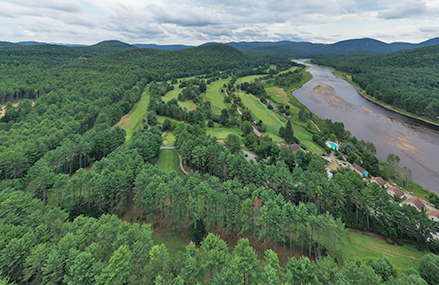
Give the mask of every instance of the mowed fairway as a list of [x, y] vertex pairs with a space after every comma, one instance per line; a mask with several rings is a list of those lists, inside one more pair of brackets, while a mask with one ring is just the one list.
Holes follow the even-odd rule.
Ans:
[[417, 250], [414, 246], [408, 245], [401, 246], [388, 244], [384, 241], [362, 235], [356, 233], [348, 232], [345, 244], [343, 247], [344, 255], [351, 258], [358, 257], [362, 258], [371, 257], [388, 257], [396, 268], [401, 272], [406, 270], [407, 268], [411, 267], [418, 270], [420, 260], [426, 253]]
[[150, 94], [147, 86], [143, 92], [140, 100], [136, 103], [131, 111], [126, 115], [122, 119], [122, 120], [115, 125], [120, 127], [125, 130], [127, 134], [126, 138], [127, 142], [131, 137], [133, 132], [138, 129], [142, 127], [142, 119], [146, 118], [147, 113], [147, 109], [149, 102], [150, 98]]
[[267, 132], [269, 132], [274, 141], [283, 141], [283, 139], [278, 136], [278, 131], [282, 124], [277, 119], [277, 117], [265, 108], [263, 104], [255, 97], [238, 91], [238, 95], [242, 100], [243, 104], [251, 111], [253, 116], [255, 120], [259, 121], [260, 119], [265, 124], [267, 128]]
[[243, 77], [237, 79], [236, 83], [239, 84], [244, 83], [242, 82], [247, 82], [251, 83], [252, 82], [257, 78], [259, 78], [264, 76], [266, 75], [252, 75]]
[[207, 86], [207, 90], [206, 92], [202, 94], [204, 101], [209, 101], [211, 104], [212, 109], [214, 114], [220, 115], [222, 109], [229, 109], [231, 105], [231, 104], [224, 101], [225, 97], [225, 93], [221, 92], [221, 89], [224, 89], [223, 85], [228, 83], [230, 79], [222, 79], [224, 80], [219, 80], [212, 83]]
[[228, 127], [215, 127], [211, 128], [207, 128], [206, 133], [211, 136], [214, 137], [215, 137], [219, 140], [223, 140], [226, 139], [229, 134], [234, 134], [240, 137], [242, 135], [242, 131], [238, 128]]
[[176, 99], [178, 102], [179, 106], [183, 107], [181, 108], [186, 108], [189, 110], [194, 110], [196, 109], [196, 105], [191, 101], [186, 101], [184, 102], [178, 101], [178, 95], [181, 93], [182, 89], [178, 88], [178, 84], [175, 84], [174, 86], [174, 90], [172, 90], [165, 94], [166, 95], [162, 97], [162, 100], [165, 102], [171, 101], [169, 100]]
[[167, 172], [171, 172], [171, 171], [175, 170], [180, 178], [184, 178], [184, 174], [181, 169], [179, 163], [179, 157], [175, 150], [171, 149], [161, 149], [160, 154], [156, 164], [163, 170]]

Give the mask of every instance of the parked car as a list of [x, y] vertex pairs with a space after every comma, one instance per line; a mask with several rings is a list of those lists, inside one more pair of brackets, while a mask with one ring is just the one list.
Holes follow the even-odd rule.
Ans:
[[436, 225], [435, 228], [438, 233], [439, 231], [439, 225]]

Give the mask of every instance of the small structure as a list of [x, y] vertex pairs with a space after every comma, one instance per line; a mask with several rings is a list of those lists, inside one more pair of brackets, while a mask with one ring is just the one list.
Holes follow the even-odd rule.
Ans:
[[387, 193], [392, 196], [395, 197], [395, 195], [399, 197], [399, 198], [403, 198], [405, 194], [399, 187], [391, 186], [392, 187], [387, 188]]
[[431, 221], [439, 222], [439, 211], [432, 211], [427, 213], [429, 219], [433, 220]]
[[357, 173], [362, 177], [368, 177], [369, 174], [367, 170], [366, 170], [357, 164], [355, 163], [351, 166], [350, 170], [353, 171], [355, 171]]
[[386, 188], [385, 185], [386, 185], [386, 181], [383, 178], [379, 177], [372, 177], [371, 182], [376, 183], [377, 183], [382, 187]]
[[288, 147], [292, 149], [293, 154], [295, 154], [297, 150], [302, 150], [303, 152], [303, 149], [297, 144], [287, 144], [284, 142], [278, 142], [275, 144], [277, 144], [279, 148], [286, 147]]
[[419, 199], [415, 198], [410, 198], [406, 200], [405, 204], [408, 205], [415, 207], [420, 213], [424, 208], [425, 210], [425, 205]]

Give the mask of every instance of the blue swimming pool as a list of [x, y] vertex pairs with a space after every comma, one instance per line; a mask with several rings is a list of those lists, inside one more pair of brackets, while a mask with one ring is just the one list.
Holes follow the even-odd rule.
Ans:
[[336, 144], [332, 142], [329, 142], [330, 147], [334, 149], [337, 149], [338, 151], [339, 147], [337, 144]]

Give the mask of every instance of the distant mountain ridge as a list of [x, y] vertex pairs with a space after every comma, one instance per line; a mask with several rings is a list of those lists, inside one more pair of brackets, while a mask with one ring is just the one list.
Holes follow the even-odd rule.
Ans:
[[[211, 42], [200, 45], [201, 46], [216, 44], [224, 44], [249, 53], [268, 53], [291, 57], [315, 57], [325, 55], [335, 55], [353, 53], [361, 54], [362, 51], [366, 54], [370, 54], [370, 52], [379, 53], [389, 53], [434, 45], [439, 44], [439, 36], [419, 43], [395, 42], [389, 44], [372, 38], [352, 39], [342, 41], [331, 44], [325, 44], [306, 42], [280, 41], [276, 42], [235, 42], [223, 43]], [[195, 47], [190, 45], [168, 45], [146, 44], [129, 44], [115, 40], [101, 42], [94, 45], [56, 44], [57, 45], [78, 48], [90, 48], [98, 50], [103, 48], [108, 52], [112, 51], [116, 52], [122, 50], [132, 48], [148, 48], [162, 50], [180, 50]], [[41, 42], [27, 41], [15, 43], [4, 41], [0, 41], [0, 47], [39, 45], [50, 44]]]

